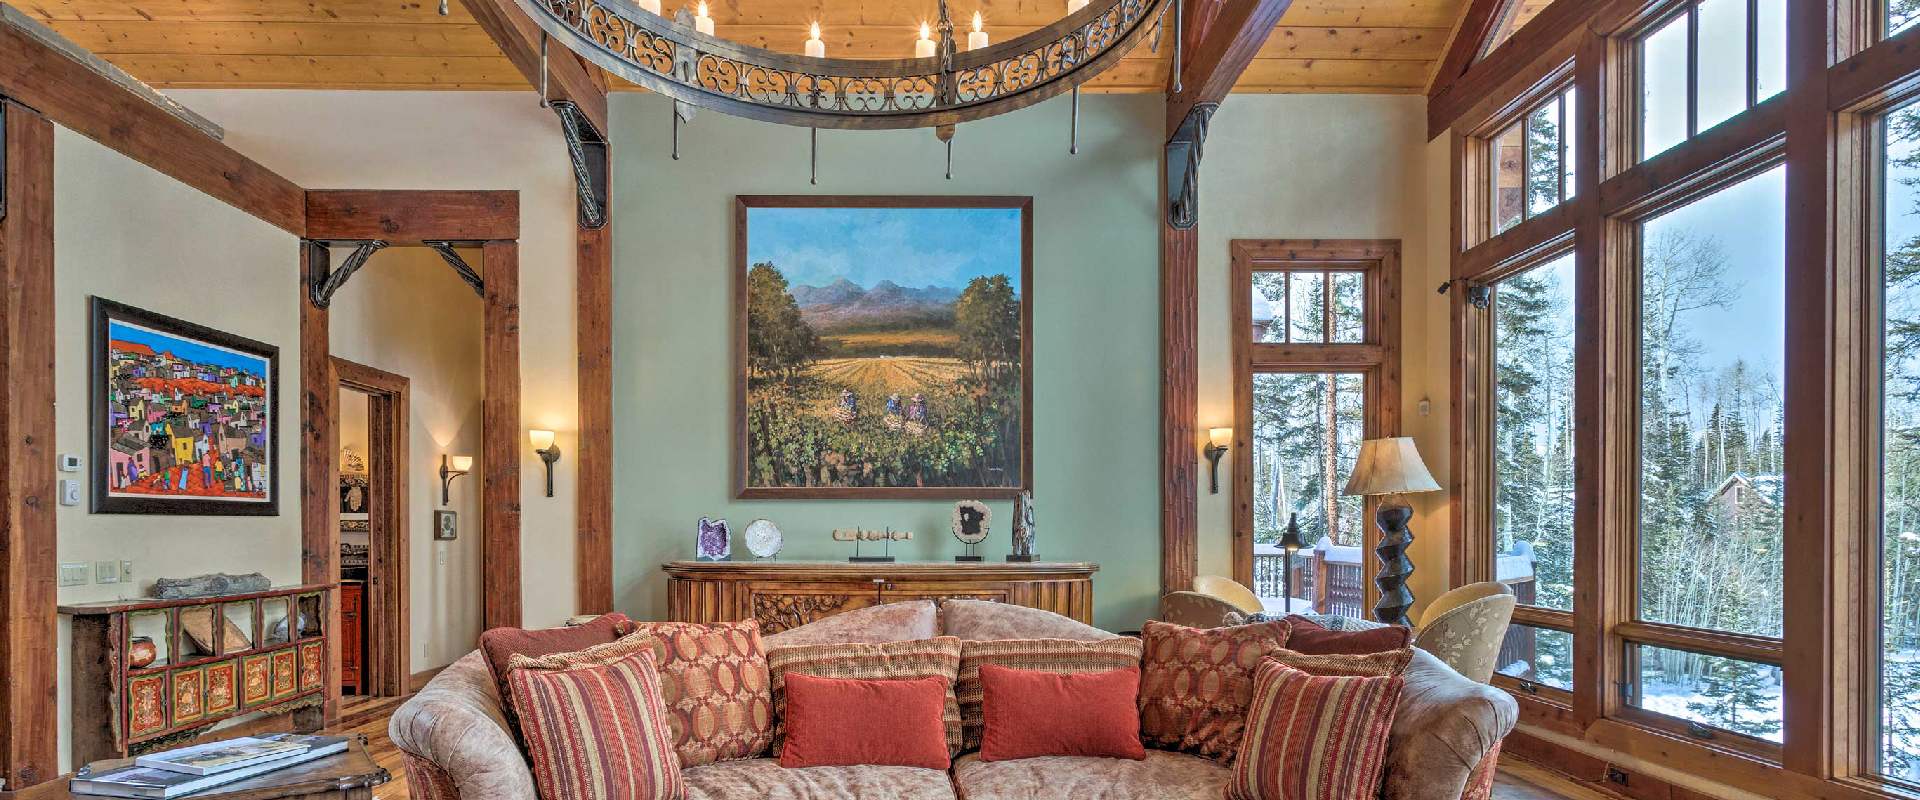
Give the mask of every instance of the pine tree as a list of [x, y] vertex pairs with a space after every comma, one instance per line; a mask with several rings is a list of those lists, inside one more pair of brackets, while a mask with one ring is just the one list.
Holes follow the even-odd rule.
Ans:
[[1780, 732], [1779, 696], [1770, 675], [1772, 667], [1723, 658], [1709, 657], [1702, 680], [1703, 685], [1698, 695], [1701, 699], [1689, 702], [1686, 708], [1713, 726], [1755, 737], [1764, 737]]

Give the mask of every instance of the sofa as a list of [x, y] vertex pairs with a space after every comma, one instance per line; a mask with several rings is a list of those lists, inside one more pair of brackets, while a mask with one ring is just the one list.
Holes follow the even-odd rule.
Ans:
[[[1222, 797], [1229, 773], [1227, 766], [1192, 754], [1150, 750], [1145, 761], [1078, 757], [1047, 757], [984, 763], [971, 753], [956, 758], [950, 772], [909, 767], [867, 766], [784, 769], [774, 757], [728, 761], [688, 768], [683, 774], [689, 800], [748, 798], [770, 800], [836, 800], [842, 798], [900, 798], [904, 800], [1034, 800], [1069, 797], [1091, 800], [1215, 800]], [[484, 658], [475, 650], [443, 670], [391, 716], [389, 737], [402, 753], [411, 796], [421, 800], [537, 800], [531, 773], [503, 716], [499, 696]], [[1383, 800], [1481, 800], [1489, 795], [1500, 741], [1516, 723], [1518, 705], [1504, 693], [1466, 679], [1429, 654], [1415, 650], [1389, 738]], [[1045, 638], [1087, 640], [1114, 638], [1113, 634], [1046, 611], [976, 600], [895, 602], [835, 616], [764, 637], [766, 649], [802, 644], [903, 641], [946, 635], [978, 640]]]

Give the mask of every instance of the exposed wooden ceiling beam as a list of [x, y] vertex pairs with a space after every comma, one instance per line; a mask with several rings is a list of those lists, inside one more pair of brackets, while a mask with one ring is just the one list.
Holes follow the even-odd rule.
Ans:
[[1171, 135], [1197, 104], [1222, 100], [1257, 55], [1291, 4], [1292, 0], [1185, 0], [1188, 4], [1186, 37], [1178, 92], [1169, 91], [1166, 132]]
[[1574, 2], [1557, 2], [1548, 6], [1504, 43], [1495, 56], [1474, 63], [1448, 87], [1429, 96], [1429, 140], [1448, 129], [1477, 103], [1490, 96], [1500, 94], [1496, 89], [1525, 71], [1557, 59], [1571, 58], [1574, 44], [1572, 34], [1586, 25], [1595, 12], [1593, 4]]
[[1502, 8], [1512, 0], [1471, 0], [1454, 32], [1443, 58], [1439, 61], [1428, 89], [1429, 97], [1434, 96], [1448, 88], [1473, 64], [1487, 40], [1500, 20]]
[[[541, 46], [542, 32], [512, 0], [460, 0], [462, 4], [524, 77], [538, 90], [542, 68]], [[609, 130], [605, 80], [597, 68], [589, 66], [563, 45], [554, 42], [547, 57], [548, 99], [570, 101], [576, 104], [584, 117], [602, 132]]]

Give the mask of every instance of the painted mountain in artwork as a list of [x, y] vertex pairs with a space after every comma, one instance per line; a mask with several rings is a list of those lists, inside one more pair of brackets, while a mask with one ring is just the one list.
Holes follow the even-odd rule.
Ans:
[[882, 280], [870, 288], [863, 288], [844, 278], [823, 286], [796, 286], [790, 291], [806, 322], [822, 333], [900, 327], [949, 326], [953, 323], [954, 305], [961, 293], [959, 289], [938, 286], [904, 287], [889, 280]]

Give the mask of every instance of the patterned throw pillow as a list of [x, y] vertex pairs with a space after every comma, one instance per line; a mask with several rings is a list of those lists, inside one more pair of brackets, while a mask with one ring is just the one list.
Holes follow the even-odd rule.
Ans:
[[494, 628], [481, 633], [478, 643], [501, 698], [502, 712], [511, 730], [518, 731], [514, 706], [508, 682], [511, 658], [516, 655], [539, 656], [556, 653], [579, 651], [594, 645], [611, 642], [630, 632], [632, 622], [622, 614], [614, 613], [599, 616], [581, 625], [547, 629]]
[[1252, 690], [1253, 676], [1263, 660], [1283, 650], [1288, 640], [1289, 628], [1285, 621], [1209, 629], [1198, 629], [1149, 620], [1143, 631], [1144, 649], [1140, 690], [1141, 734], [1148, 747], [1189, 752], [1229, 762], [1237, 752]]
[[1257, 671], [1245, 735], [1226, 790], [1229, 800], [1375, 800], [1385, 766], [1388, 738], [1404, 683], [1400, 677], [1326, 677], [1314, 675], [1269, 661]]
[[675, 750], [684, 768], [721, 761], [759, 757], [766, 754], [773, 735], [773, 696], [757, 621], [749, 620], [735, 623], [715, 624], [639, 622], [634, 637], [649, 647], [661, 676]]
[[772, 687], [775, 724], [773, 750], [780, 753], [783, 743], [784, 695], [785, 677], [789, 672], [818, 677], [869, 680], [910, 679], [937, 677], [946, 679], [950, 688], [946, 694], [943, 721], [950, 751], [957, 751], [961, 743], [959, 710], [951, 687], [956, 680], [961, 656], [961, 639], [943, 636], [924, 640], [894, 642], [805, 645], [772, 649], [767, 655]]
[[1354, 677], [1396, 677], [1405, 672], [1413, 656], [1412, 647], [1357, 655], [1337, 654], [1323, 655], [1302, 653], [1289, 649], [1282, 649], [1268, 659], [1317, 676]]
[[1017, 669], [1042, 671], [1059, 674], [1076, 674], [1107, 671], [1140, 665], [1142, 640], [1128, 637], [1094, 641], [1082, 641], [1058, 639], [1026, 639], [979, 641], [963, 641], [955, 692], [960, 714], [962, 737], [961, 752], [979, 749], [983, 726], [983, 695], [980, 673], [981, 666], [988, 664]]
[[510, 691], [518, 708], [539, 797], [543, 800], [679, 800], [685, 791], [667, 723], [659, 676], [648, 653], [636, 652], [608, 663], [592, 663], [559, 669], [519, 668], [508, 673]]

